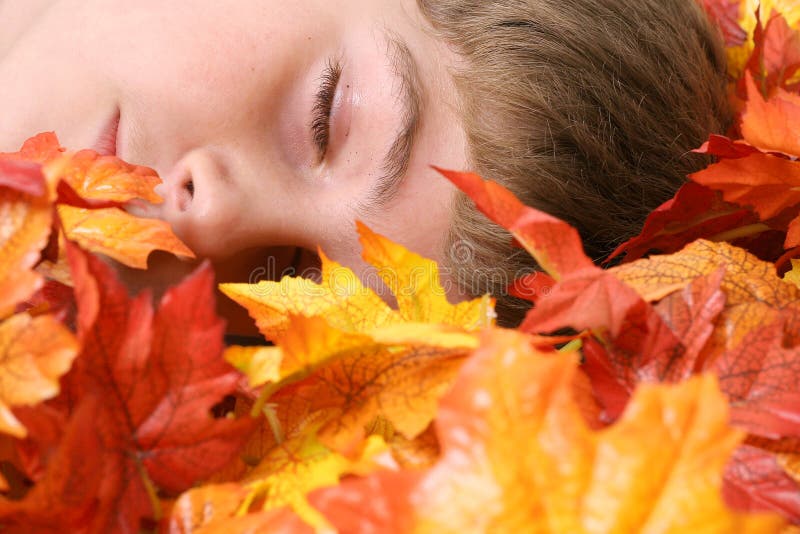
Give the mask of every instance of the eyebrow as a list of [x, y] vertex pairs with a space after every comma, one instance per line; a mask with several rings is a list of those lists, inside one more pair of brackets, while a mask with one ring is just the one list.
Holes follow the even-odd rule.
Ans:
[[396, 96], [401, 110], [401, 125], [392, 143], [381, 164], [381, 173], [365, 200], [361, 202], [362, 211], [370, 211], [382, 207], [397, 195], [409, 165], [416, 135], [418, 131], [422, 112], [422, 88], [417, 64], [407, 44], [397, 35], [386, 29], [387, 57], [391, 67], [399, 83]]

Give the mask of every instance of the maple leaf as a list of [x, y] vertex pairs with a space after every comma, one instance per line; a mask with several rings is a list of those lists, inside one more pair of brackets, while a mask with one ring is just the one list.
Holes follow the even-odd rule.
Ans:
[[740, 0], [703, 0], [703, 6], [710, 17], [719, 27], [722, 33], [726, 46], [739, 46], [743, 44], [747, 38], [747, 33], [739, 24], [739, 18]]
[[[83, 348], [65, 382], [66, 406], [76, 406], [79, 413], [85, 403], [101, 401], [93, 417], [98, 446], [88, 451], [72, 448], [62, 453], [66, 455], [91, 455], [102, 477], [98, 488], [84, 488], [80, 479], [61, 480], [49, 478], [68, 474], [49, 467], [45, 478], [37, 483], [48, 487], [67, 487], [78, 495], [91, 490], [95, 504], [90, 523], [83, 530], [91, 532], [136, 532], [141, 518], [159, 517], [157, 489], [176, 494], [226, 464], [246, 439], [253, 422], [246, 420], [213, 419], [210, 413], [212, 406], [235, 389], [240, 376], [221, 359], [223, 323], [214, 313], [212, 272], [207, 264], [178, 286], [168, 290], [154, 314], [148, 292], [131, 300], [106, 264], [68, 243], [67, 252], [71, 263], [78, 306], [78, 332]], [[14, 517], [15, 510], [27, 510], [28, 517], [37, 510], [46, 516], [48, 512], [26, 499], [7, 508], [8, 517]]]
[[307, 433], [269, 452], [259, 464], [241, 483], [212, 485], [186, 492], [177, 500], [170, 519], [170, 532], [178, 533], [226, 531], [232, 527], [232, 521], [236, 516], [253, 509], [267, 512], [288, 505], [308, 523], [320, 528], [330, 527], [327, 521], [307, 503], [306, 495], [314, 489], [336, 485], [344, 474], [366, 474], [379, 469], [376, 461], [387, 447], [380, 437], [372, 435], [357, 460], [352, 460], [331, 451], [318, 442], [312, 434]]
[[[616, 532], [643, 531], [680, 532], [702, 527], [707, 532], [776, 532], [782, 523], [778, 517], [734, 514], [725, 507], [720, 492], [722, 471], [726, 458], [741, 440], [741, 433], [727, 427], [727, 406], [712, 376], [700, 377], [678, 386], [641, 385], [624, 416], [613, 427], [594, 433], [587, 427], [574, 400], [571, 384], [578, 363], [567, 355], [548, 357], [534, 352], [524, 335], [510, 331], [486, 331], [482, 346], [464, 366], [452, 391], [443, 400], [437, 426], [443, 448], [443, 458], [428, 472], [388, 472], [343, 481], [340, 486], [315, 491], [308, 499], [337, 529], [349, 532], [428, 532], [503, 531]], [[269, 531], [302, 531], [300, 519], [288, 513], [252, 518]]]
[[648, 216], [640, 234], [622, 244], [608, 257], [607, 262], [624, 253], [626, 262], [637, 260], [653, 250], [663, 253], [675, 252], [694, 240], [701, 238], [712, 238], [730, 230], [747, 226], [758, 222], [758, 218], [749, 210], [735, 204], [723, 201], [720, 193], [694, 182], [683, 184], [674, 197], [657, 208]]
[[322, 316], [330, 326], [345, 332], [367, 332], [377, 327], [408, 322], [434, 322], [459, 326], [473, 330], [492, 322], [492, 304], [489, 299], [481, 298], [452, 305], [448, 302], [440, 282], [436, 264], [373, 232], [363, 225], [358, 224], [364, 259], [376, 267], [397, 299], [399, 310], [393, 310], [373, 291], [363, 286], [357, 275], [351, 270], [331, 260], [320, 250], [321, 278], [319, 283], [299, 277], [284, 277], [280, 282], [262, 281], [257, 284], [220, 284], [220, 291], [247, 309], [264, 336], [273, 341], [288, 327], [291, 315]]
[[[0, 154], [0, 185], [12, 185], [18, 191], [48, 196], [40, 202], [42, 211], [56, 202], [63, 229], [69, 239], [77, 241], [88, 250], [105, 254], [128, 266], [145, 269], [149, 253], [157, 248], [188, 258], [194, 258], [194, 254], [175, 236], [167, 223], [158, 220], [137, 218], [117, 208], [130, 201], [162, 202], [153, 188], [162, 182], [153, 169], [129, 164], [114, 156], [102, 156], [91, 150], [83, 150], [73, 153], [63, 151], [54, 133], [45, 133], [27, 140], [18, 153]], [[21, 283], [11, 287], [26, 285]]]
[[580, 237], [575, 229], [566, 223], [541, 211], [525, 206], [509, 191], [497, 183], [483, 180], [480, 176], [470, 173], [462, 173], [433, 167], [463, 191], [475, 202], [477, 208], [489, 218], [510, 232], [515, 238], [531, 255], [545, 272], [557, 280], [573, 272], [594, 268], [593, 263], [584, 253]]
[[[766, 25], [762, 24], [761, 17], [766, 11], [767, 6], [762, 4], [761, 9], [756, 11], [756, 22], [753, 32], [753, 50], [745, 66], [746, 74], [754, 76], [758, 80], [764, 94], [770, 93], [773, 89], [788, 86], [794, 81], [793, 77], [800, 67], [800, 34], [791, 27], [782, 13], [772, 11]], [[740, 93], [742, 87], [740, 82]]]
[[43, 169], [44, 174], [65, 181], [82, 199], [124, 202], [137, 198], [156, 204], [164, 201], [155, 193], [154, 187], [160, 184], [161, 180], [153, 169], [131, 165], [114, 156], [102, 156], [92, 150], [81, 150], [74, 153], [68, 153], [46, 162]]
[[[728, 70], [732, 80], [739, 80], [746, 70], [750, 70], [756, 79], [765, 81], [773, 87], [776, 82], [786, 84], [795, 82], [797, 78], [790, 78], [791, 73], [788, 68], [792, 63], [791, 29], [797, 29], [800, 22], [800, 10], [794, 0], [740, 0], [738, 23], [747, 34], [747, 38], [741, 46], [727, 46]], [[767, 19], [767, 25], [762, 24], [763, 19]]]
[[22, 438], [27, 434], [25, 428], [14, 416], [9, 407], [21, 405], [32, 405], [57, 395], [59, 391], [59, 378], [70, 369], [72, 362], [78, 351], [78, 343], [70, 331], [55, 319], [49, 316], [32, 317], [24, 312], [0, 322], [0, 431]]
[[25, 161], [41, 164], [45, 163], [60, 156], [66, 149], [61, 146], [54, 132], [45, 132], [36, 135], [26, 140], [19, 151], [15, 153], [0, 153], [0, 160]]
[[163, 250], [187, 258], [195, 258], [194, 253], [175, 236], [167, 222], [156, 219], [139, 218], [117, 208], [89, 209], [60, 205], [57, 210], [67, 238], [76, 242], [89, 251], [104, 254], [128, 266], [145, 270], [147, 266], [147, 258], [153, 250]]

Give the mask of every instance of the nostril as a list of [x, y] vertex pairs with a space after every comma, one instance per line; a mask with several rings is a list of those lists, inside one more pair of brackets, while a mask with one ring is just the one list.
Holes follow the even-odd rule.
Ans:
[[188, 210], [194, 197], [195, 189], [193, 180], [187, 177], [187, 178], [182, 184], [177, 193], [177, 201], [179, 211], [184, 211]]

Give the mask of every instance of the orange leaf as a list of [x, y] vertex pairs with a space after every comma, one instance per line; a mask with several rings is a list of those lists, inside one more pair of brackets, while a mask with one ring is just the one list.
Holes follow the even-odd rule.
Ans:
[[96, 209], [92, 210], [60, 205], [58, 211], [67, 238], [76, 242], [89, 251], [103, 254], [131, 267], [143, 269], [147, 268], [147, 258], [153, 250], [164, 250], [185, 258], [194, 258], [194, 253], [174, 235], [168, 223], [155, 219], [146, 219], [135, 217], [117, 208]]
[[[705, 532], [761, 532], [777, 530], [782, 523], [780, 517], [735, 514], [725, 507], [720, 492], [723, 465], [742, 435], [727, 426], [727, 405], [710, 375], [676, 386], [642, 386], [623, 417], [616, 425], [595, 434], [586, 425], [572, 396], [576, 361], [568, 356], [548, 357], [535, 353], [523, 335], [496, 330], [486, 333], [483, 345], [463, 368], [451, 393], [444, 399], [437, 425], [443, 448], [443, 458], [427, 473], [390, 472], [344, 481], [340, 486], [311, 493], [309, 500], [336, 528], [349, 532], [515, 532], [523, 528], [535, 532], [627, 532], [640, 531], [683, 532], [701, 529]], [[267, 530], [298, 525], [287, 515], [274, 517]]]
[[751, 206], [763, 220], [777, 216], [783, 210], [800, 204], [800, 162], [768, 154], [754, 153], [746, 157], [735, 159], [725, 159], [689, 176], [693, 180], [712, 189], [721, 191], [726, 201], [745, 206]]
[[42, 283], [41, 277], [30, 269], [39, 261], [41, 251], [47, 243], [51, 231], [52, 217], [52, 208], [44, 197], [37, 198], [21, 192], [0, 186], [0, 219], [3, 223], [0, 227], [0, 288], [0, 318], [7, 316], [13, 311], [17, 303], [30, 296]]
[[765, 151], [778, 152], [800, 158], [800, 95], [789, 93], [781, 89], [777, 88], [769, 100], [765, 100], [757, 89], [751, 75], [747, 72], [746, 79], [747, 93], [748, 99], [742, 117], [741, 129], [744, 139], [751, 145]]
[[21, 160], [33, 162], [41, 164], [45, 163], [60, 156], [66, 150], [60, 144], [54, 132], [45, 132], [36, 135], [26, 140], [18, 153], [0, 153], [0, 159]]
[[59, 394], [59, 378], [69, 370], [78, 350], [78, 343], [69, 330], [51, 316], [32, 317], [26, 314], [19, 314], [0, 322], [0, 431], [22, 438], [26, 436], [26, 430], [10, 411], [10, 407], [21, 405], [33, 405]]
[[541, 211], [525, 206], [507, 189], [491, 181], [486, 181], [474, 174], [456, 172], [435, 168], [468, 195], [475, 203], [479, 210], [493, 221], [509, 231], [535, 259], [543, 270], [557, 280], [566, 275], [580, 270], [596, 268], [590, 259], [584, 253], [581, 240], [576, 230], [566, 223]]
[[137, 198], [143, 199], [153, 203], [159, 203], [163, 201], [154, 191], [154, 187], [162, 182], [154, 170], [146, 167], [131, 165], [114, 156], [102, 156], [91, 150], [82, 150], [75, 153], [69, 153], [45, 163], [43, 171], [53, 181], [60, 179], [68, 183], [81, 198], [121, 202], [125, 202]]

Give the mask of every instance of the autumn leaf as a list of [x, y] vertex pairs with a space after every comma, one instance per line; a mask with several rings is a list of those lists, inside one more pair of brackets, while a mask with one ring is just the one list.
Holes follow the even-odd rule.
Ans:
[[[42, 278], [31, 269], [39, 261], [43, 247], [48, 243], [52, 222], [52, 209], [45, 194], [34, 196], [17, 188], [15, 184], [26, 182], [6, 174], [5, 187], [0, 186], [0, 219], [3, 223], [0, 227], [0, 312], [0, 318], [6, 317], [13, 311], [16, 304], [28, 297], [41, 286]], [[43, 180], [40, 173], [32, 172], [28, 166], [11, 165], [7, 163], [0, 169], [0, 173], [6, 172], [13, 167], [23, 175], [25, 179], [41, 184]]]
[[[787, 84], [796, 82], [789, 69], [792, 54], [789, 50], [791, 43], [791, 30], [787, 32], [787, 28], [795, 30], [800, 27], [800, 12], [794, 0], [739, 0], [738, 22], [747, 35], [746, 39], [740, 46], [727, 46], [728, 70], [732, 79], [739, 80], [747, 69], [759, 80], [764, 79], [769, 89], [777, 83]], [[767, 20], [766, 26], [762, 20]]]
[[800, 127], [798, 123], [800, 119], [800, 95], [789, 93], [778, 87], [768, 100], [764, 99], [748, 72], [745, 80], [747, 88], [747, 103], [743, 113], [741, 126], [742, 134], [746, 142], [764, 152], [777, 152], [791, 156], [800, 157]]
[[622, 244], [608, 257], [609, 261], [624, 253], [626, 262], [638, 259], [653, 251], [664, 253], [676, 252], [692, 241], [701, 238], [712, 238], [727, 231], [757, 223], [759, 219], [751, 211], [735, 204], [723, 201], [720, 194], [695, 182], [688, 182], [681, 187], [672, 199], [660, 206], [649, 215], [640, 234]]
[[285, 278], [279, 282], [262, 282], [256, 285], [222, 284], [221, 290], [247, 307], [264, 334], [277, 345], [262, 349], [231, 348], [225, 357], [248, 376], [251, 388], [265, 384], [253, 409], [253, 415], [261, 414], [268, 402], [271, 407], [267, 412], [286, 437], [301, 434], [310, 424], [319, 430], [319, 440], [332, 450], [352, 456], [367, 437], [366, 426], [378, 417], [386, 421], [407, 440], [413, 440], [429, 426], [434, 416], [438, 399], [446, 389], [462, 359], [476, 344], [475, 334], [468, 332], [492, 321], [491, 305], [487, 298], [449, 305], [434, 263], [359, 225], [365, 260], [373, 264], [397, 297], [398, 311], [388, 307], [376, 293], [362, 286], [355, 274], [321, 254], [322, 275], [320, 284], [299, 278]]
[[0, 153], [0, 160], [27, 161], [42, 164], [59, 157], [66, 149], [61, 146], [54, 132], [45, 132], [36, 135], [26, 140], [19, 151], [15, 153]]
[[[64, 381], [65, 393], [79, 414], [84, 404], [100, 401], [92, 418], [98, 446], [88, 451], [74, 448], [63, 451], [64, 455], [92, 456], [102, 480], [98, 489], [84, 487], [81, 479], [59, 480], [45, 479], [45, 487], [67, 487], [78, 496], [92, 490], [95, 506], [86, 532], [136, 532], [142, 518], [158, 518], [160, 504], [155, 492], [179, 493], [226, 464], [244, 442], [253, 423], [247, 420], [214, 419], [209, 410], [235, 388], [240, 376], [221, 359], [223, 323], [215, 314], [213, 299], [213, 276], [209, 266], [205, 265], [180, 285], [167, 291], [154, 314], [148, 292], [131, 300], [106, 264], [69, 244], [67, 251], [72, 267], [79, 312], [77, 332], [84, 348]], [[8, 518], [35, 505], [26, 499], [8, 507]], [[46, 470], [59, 472], [50, 462]]]
[[584, 253], [581, 240], [576, 230], [564, 222], [541, 211], [525, 206], [509, 191], [500, 185], [470, 173], [462, 173], [435, 168], [443, 175], [468, 195], [475, 203], [478, 209], [493, 221], [509, 231], [537, 262], [541, 269], [557, 280], [564, 276], [582, 269], [590, 269], [594, 267], [593, 263]]
[[[337, 529], [349, 532], [501, 532], [518, 530], [568, 532], [619, 532], [642, 531], [681, 532], [703, 528], [705, 532], [777, 532], [782, 520], [774, 516], [740, 515], [727, 510], [720, 493], [722, 472], [726, 459], [741, 439], [741, 433], [727, 427], [727, 406], [710, 375], [676, 386], [641, 386], [618, 424], [596, 433], [587, 428], [574, 401], [571, 385], [577, 365], [568, 355], [556, 358], [534, 353], [524, 335], [496, 330], [485, 333], [483, 345], [462, 369], [452, 392], [443, 401], [437, 424], [444, 456], [429, 472], [389, 472], [343, 481], [340, 486], [316, 491], [308, 499]], [[302, 523], [287, 513], [271, 517], [263, 529], [272, 531], [295, 531]]]
[[376, 268], [398, 300], [399, 310], [393, 310], [374, 291], [363, 286], [357, 275], [351, 270], [331, 260], [321, 250], [321, 279], [319, 283], [299, 277], [284, 277], [280, 282], [262, 281], [257, 284], [220, 284], [220, 291], [247, 309], [266, 339], [273, 341], [288, 328], [290, 315], [322, 316], [331, 327], [346, 332], [367, 332], [378, 327], [407, 322], [438, 322], [474, 330], [493, 321], [493, 304], [489, 298], [480, 298], [452, 305], [448, 302], [439, 281], [438, 269], [434, 263], [394, 243], [359, 224], [364, 259]]
[[320, 528], [329, 528], [328, 522], [307, 503], [306, 495], [313, 490], [338, 484], [340, 477], [346, 474], [366, 474], [379, 469], [377, 462], [387, 447], [379, 436], [373, 436], [366, 444], [358, 459], [352, 460], [329, 450], [317, 441], [310, 432], [273, 450], [263, 458], [260, 464], [239, 484], [224, 484], [208, 486], [186, 492], [177, 501], [170, 519], [170, 533], [196, 533], [224, 532], [236, 523], [234, 517], [243, 515], [249, 511], [251, 515], [288, 506], [308, 523]]
[[70, 331], [55, 319], [47, 315], [35, 317], [22, 313], [0, 322], [0, 432], [7, 433], [19, 438], [25, 438], [26, 430], [9, 409], [14, 406], [37, 404], [43, 400], [56, 396], [59, 391], [59, 378], [70, 369], [72, 362], [78, 351], [78, 343]]
[[164, 250], [185, 258], [194, 258], [194, 253], [176, 237], [167, 222], [155, 219], [138, 218], [117, 208], [91, 209], [76, 208], [72, 206], [60, 205], [57, 210], [67, 239], [73, 240], [89, 251], [103, 254], [131, 267], [143, 269], [147, 268], [147, 258], [153, 250]]
[[[788, 9], [789, 5], [784, 6], [778, 11], [769, 11], [769, 1], [761, 3], [760, 10], [755, 10], [756, 15], [755, 26], [753, 30], [753, 49], [745, 67], [747, 75], [751, 74], [758, 80], [764, 94], [768, 94], [775, 88], [786, 87], [796, 83], [795, 75], [800, 67], [800, 34], [796, 29], [800, 26], [797, 22], [800, 11], [795, 7]], [[795, 21], [793, 29], [784, 15], [788, 16]], [[766, 25], [762, 24], [762, 18], [768, 16]]]
[[715, 190], [721, 191], [725, 200], [743, 206], [752, 206], [763, 220], [779, 215], [781, 211], [796, 206], [800, 201], [800, 192], [795, 190], [800, 182], [800, 163], [774, 155], [757, 153], [744, 158], [734, 159], [724, 159], [690, 176], [692, 180]]
[[154, 170], [146, 167], [131, 165], [114, 156], [102, 156], [91, 150], [81, 150], [74, 153], [68, 153], [48, 161], [43, 168], [44, 174], [55, 179], [64, 180], [82, 199], [124, 202], [137, 198], [153, 203], [160, 203], [164, 200], [154, 192], [154, 187], [162, 182]]
[[730, 47], [743, 45], [747, 37], [747, 33], [739, 24], [739, 18], [740, 0], [703, 0], [703, 6], [710, 17], [719, 27], [723, 35], [725, 41], [725, 45]]
[[291, 327], [276, 340], [281, 361], [280, 381], [267, 385], [255, 410], [259, 411], [266, 400], [274, 407], [282, 429], [289, 437], [304, 432], [308, 424], [317, 425], [322, 443], [336, 451], [351, 455], [367, 437], [366, 426], [377, 417], [385, 418], [404, 438], [413, 439], [426, 429], [434, 417], [438, 400], [448, 387], [463, 358], [476, 344], [475, 335], [444, 326], [405, 324], [401, 326], [375, 330], [367, 334], [356, 334], [337, 330], [318, 317], [291, 316]]
[[105, 532], [100, 525], [92, 528], [98, 503], [96, 496], [100, 493], [103, 484], [101, 435], [96, 430], [102, 400], [94, 397], [81, 403], [71, 418], [56, 450], [50, 458], [45, 473], [22, 501], [12, 501], [0, 496], [0, 527], [4, 532], [26, 534], [64, 531], [66, 526], [72, 532]]

